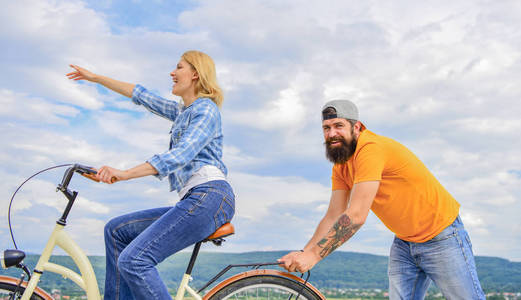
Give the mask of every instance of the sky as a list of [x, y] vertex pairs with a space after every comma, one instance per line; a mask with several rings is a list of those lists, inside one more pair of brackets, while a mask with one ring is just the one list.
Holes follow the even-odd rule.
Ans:
[[[248, 251], [301, 249], [308, 241], [327, 208], [331, 192], [331, 163], [325, 159], [320, 116], [321, 106], [330, 99], [347, 98], [358, 104], [362, 121], [372, 131], [392, 138], [412, 149], [461, 205], [460, 214], [471, 238], [475, 254], [521, 261], [521, 134], [521, 3], [517, 1], [327, 1], [166, 1], [46, 1], [5, 1], [0, 12], [0, 207], [0, 248], [12, 248], [7, 221], [7, 208], [13, 191], [28, 177], [41, 169], [65, 163], [80, 163], [96, 167], [107, 165], [119, 168], [130, 168], [168, 149], [170, 123], [150, 113], [124, 97], [94, 84], [67, 80], [68, 64], [77, 64], [99, 74], [142, 85], [164, 97], [180, 102], [171, 92], [172, 82], [169, 75], [184, 52], [193, 48], [207, 53], [215, 60], [218, 80], [226, 95], [222, 109], [225, 163], [229, 170], [228, 178], [236, 194], [235, 234], [220, 248], [205, 244], [203, 251], [243, 252]], [[70, 185], [80, 193], [68, 221], [67, 231], [88, 254], [104, 254], [103, 227], [110, 218], [136, 210], [175, 204], [178, 194], [168, 192], [168, 182], [149, 177], [110, 185], [95, 183], [79, 176]], [[13, 200], [11, 220], [19, 248], [38, 254], [67, 202], [55, 189], [63, 174], [64, 168], [49, 171], [28, 182]], [[387, 255], [394, 235], [371, 212], [364, 227], [339, 250]]]

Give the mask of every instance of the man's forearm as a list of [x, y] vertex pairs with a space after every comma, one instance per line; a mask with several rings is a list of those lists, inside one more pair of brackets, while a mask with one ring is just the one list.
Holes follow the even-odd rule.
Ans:
[[343, 213], [334, 224], [324, 237], [314, 245], [311, 245], [311, 250], [319, 254], [323, 258], [328, 255], [336, 249], [343, 244], [353, 236], [364, 223], [358, 224], [357, 222], [353, 222], [351, 218], [345, 213]]
[[320, 222], [315, 231], [315, 232], [312, 237], [309, 241], [304, 248], [304, 250], [307, 250], [318, 244], [318, 243], [329, 231], [330, 230], [337, 219], [337, 217], [331, 217], [325, 216]]

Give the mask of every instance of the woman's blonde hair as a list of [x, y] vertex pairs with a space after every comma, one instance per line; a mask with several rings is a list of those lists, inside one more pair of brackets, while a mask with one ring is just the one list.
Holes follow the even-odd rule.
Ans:
[[192, 67], [198, 74], [199, 79], [195, 87], [195, 92], [197, 97], [206, 97], [211, 99], [220, 107], [223, 101], [223, 96], [222, 91], [217, 82], [215, 65], [211, 57], [201, 51], [191, 50], [184, 53], [181, 58], [191, 65]]

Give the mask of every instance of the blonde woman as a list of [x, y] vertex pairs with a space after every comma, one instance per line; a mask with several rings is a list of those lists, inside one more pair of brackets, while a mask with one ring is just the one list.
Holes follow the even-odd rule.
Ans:
[[117, 217], [109, 221], [105, 227], [106, 266], [105, 299], [172, 299], [155, 266], [169, 256], [207, 237], [223, 224], [230, 221], [234, 213], [235, 202], [233, 190], [226, 180], [227, 169], [222, 161], [223, 138], [219, 108], [222, 102], [222, 93], [217, 83], [214, 62], [208, 55], [198, 51], [189, 51], [183, 54], [175, 70], [170, 73], [174, 83], [172, 93], [182, 98], [182, 104], [162, 98], [150, 92], [142, 86], [119, 81], [93, 73], [76, 65], [70, 65], [75, 71], [66, 75], [71, 79], [95, 82], [132, 99], [135, 104], [142, 105], [150, 111], [173, 122], [168, 151], [154, 155], [144, 163], [127, 170], [120, 170], [107, 166], [101, 167], [96, 175], [101, 182], [110, 183], [151, 175], [161, 178], [168, 177], [171, 191], [176, 190], [181, 200], [175, 206], [144, 210]]

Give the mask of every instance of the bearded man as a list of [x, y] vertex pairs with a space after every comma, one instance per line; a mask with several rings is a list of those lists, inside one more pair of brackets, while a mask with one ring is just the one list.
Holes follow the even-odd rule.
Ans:
[[477, 274], [470, 239], [459, 216], [459, 204], [446, 190], [418, 158], [407, 148], [394, 140], [371, 132], [359, 121], [358, 108], [349, 100], [334, 100], [325, 104], [322, 111], [322, 122], [327, 158], [334, 163], [332, 171], [332, 194], [327, 212], [320, 222], [314, 234], [303, 250], [287, 254], [278, 261], [289, 271], [305, 272], [352, 237], [364, 223], [370, 210], [396, 235], [390, 251], [388, 269], [390, 299], [423, 299], [431, 282], [435, 283], [447, 299], [485, 299]]

